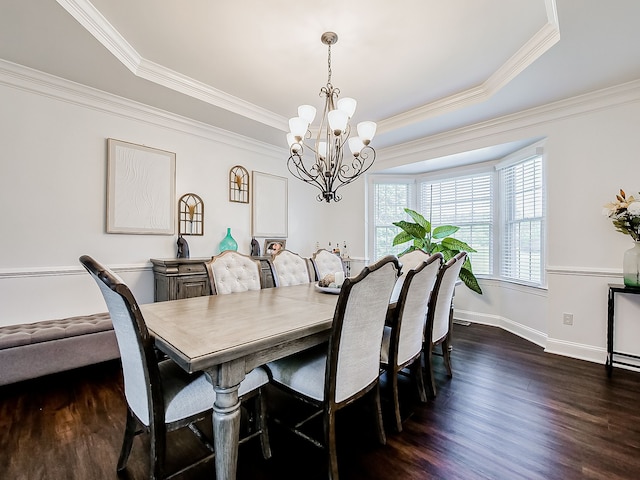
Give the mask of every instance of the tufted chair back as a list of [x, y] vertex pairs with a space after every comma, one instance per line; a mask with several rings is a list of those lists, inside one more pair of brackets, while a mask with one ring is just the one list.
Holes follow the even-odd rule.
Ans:
[[213, 294], [225, 294], [242, 292], [250, 290], [260, 290], [262, 286], [261, 281], [261, 267], [259, 261], [245, 255], [229, 250], [223, 252], [219, 255], [213, 257], [210, 261], [205, 263], [207, 270]]
[[273, 258], [273, 263], [279, 286], [289, 286], [307, 283], [311, 282], [306, 260], [297, 254], [287, 250], [280, 250]]
[[323, 279], [327, 274], [334, 273], [338, 271], [345, 271], [344, 266], [340, 257], [324, 249], [320, 249], [312, 255], [312, 262], [315, 272], [316, 278], [319, 280]]

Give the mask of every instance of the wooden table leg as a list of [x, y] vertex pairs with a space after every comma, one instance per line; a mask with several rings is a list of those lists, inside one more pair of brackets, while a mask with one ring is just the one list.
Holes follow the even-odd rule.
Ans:
[[217, 480], [235, 480], [237, 468], [240, 422], [240, 405], [238, 391], [240, 382], [245, 378], [244, 362], [233, 362], [221, 365], [208, 372], [207, 375], [216, 393], [216, 398], [213, 408], [213, 429], [215, 453], [215, 468]]

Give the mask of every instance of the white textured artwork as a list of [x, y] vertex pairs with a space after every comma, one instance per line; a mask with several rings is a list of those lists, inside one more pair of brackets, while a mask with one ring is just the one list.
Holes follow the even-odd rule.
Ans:
[[168, 152], [130, 143], [108, 139], [108, 190], [107, 233], [158, 234], [174, 235], [175, 225], [175, 153]]

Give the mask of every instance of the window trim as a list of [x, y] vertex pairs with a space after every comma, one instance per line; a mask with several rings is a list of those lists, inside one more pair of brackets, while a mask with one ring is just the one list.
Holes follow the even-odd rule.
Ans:
[[[495, 280], [531, 288], [547, 289], [547, 233], [548, 229], [547, 202], [547, 177], [546, 138], [534, 143], [500, 159], [413, 175], [372, 174], [368, 175], [367, 190], [367, 223], [366, 227], [367, 235], [367, 255], [369, 256], [374, 252], [373, 203], [373, 188], [376, 183], [412, 183], [414, 194], [408, 207], [413, 209], [417, 209], [420, 183], [426, 181], [432, 182], [447, 179], [468, 177], [492, 171], [494, 185], [493, 190], [493, 251], [493, 275], [477, 275], [478, 278]], [[504, 218], [500, 208], [504, 199], [504, 193], [499, 178], [499, 170], [503, 169], [534, 156], [540, 156], [542, 164], [542, 198], [543, 208], [541, 242], [541, 274], [540, 283], [529, 282], [524, 280], [502, 277], [501, 273], [502, 265], [502, 240], [505, 227], [503, 223]]]
[[[500, 171], [527, 160], [536, 157], [540, 157], [542, 172], [542, 206], [543, 212], [541, 224], [540, 254], [541, 258], [540, 273], [540, 283], [534, 282], [502, 276], [502, 260], [500, 257], [502, 250], [496, 252], [499, 269], [496, 276], [499, 280], [531, 287], [547, 289], [547, 283], [546, 267], [547, 263], [547, 226], [548, 222], [547, 213], [547, 179], [546, 156], [546, 138], [515, 152], [507, 156], [495, 165], [496, 174], [500, 174]], [[505, 226], [506, 220], [503, 212], [500, 211], [499, 205], [503, 205], [505, 194], [498, 177], [497, 193], [495, 206], [498, 210], [499, 215], [497, 218], [499, 241], [502, 241], [505, 231]]]

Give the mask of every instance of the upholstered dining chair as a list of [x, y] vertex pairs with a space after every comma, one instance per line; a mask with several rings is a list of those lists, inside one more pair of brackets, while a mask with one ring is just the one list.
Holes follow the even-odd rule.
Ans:
[[427, 321], [425, 329], [425, 337], [424, 354], [426, 383], [429, 397], [433, 399], [436, 395], [436, 386], [433, 371], [433, 363], [432, 359], [434, 347], [441, 346], [444, 363], [448, 377], [452, 378], [452, 372], [450, 356], [450, 344], [453, 315], [452, 304], [456, 282], [467, 255], [467, 252], [460, 252], [444, 264], [441, 268], [432, 291], [427, 314]]
[[307, 266], [307, 262], [304, 258], [297, 254], [285, 249], [280, 251], [274, 255], [272, 261], [275, 272], [274, 283], [278, 286], [290, 286], [308, 283], [311, 281], [310, 274]]
[[[123, 442], [117, 466], [118, 474], [125, 470], [132, 449], [134, 437], [143, 432], [150, 434], [149, 449], [149, 478], [154, 479], [170, 478], [194, 466], [199, 465], [213, 456], [213, 446], [195, 423], [211, 416], [216, 392], [203, 374], [189, 374], [171, 360], [158, 360], [154, 346], [154, 341], [147, 328], [139, 306], [129, 288], [117, 275], [85, 254], [79, 260], [96, 282], [102, 293], [112, 321], [120, 353], [124, 380], [124, 391], [127, 404], [127, 416]], [[167, 433], [187, 426], [202, 441], [209, 452], [194, 463], [168, 475], [165, 468]], [[239, 394], [243, 400], [253, 398], [257, 409], [252, 433], [244, 438], [241, 442], [259, 435], [262, 443], [263, 455], [268, 459], [271, 455], [266, 424], [266, 411], [261, 388], [270, 381], [264, 369], [256, 368], [248, 374], [239, 387]]]
[[[300, 353], [268, 363], [273, 384], [316, 408], [315, 414], [290, 428], [294, 433], [318, 446], [323, 446], [327, 450], [330, 480], [338, 480], [338, 466], [336, 453], [335, 418], [337, 411], [368, 394], [374, 405], [375, 423], [379, 442], [385, 445], [386, 439], [383, 426], [379, 390], [380, 349], [385, 319], [391, 293], [400, 269], [396, 256], [388, 256], [363, 269], [358, 276], [346, 279], [340, 292], [328, 343]], [[303, 429], [307, 421], [319, 415], [323, 415], [324, 442], [320, 441], [307, 434]]]
[[393, 303], [397, 301], [407, 272], [419, 266], [422, 262], [427, 261], [430, 256], [430, 254], [420, 249], [415, 249], [398, 256], [400, 262], [402, 267], [400, 277], [399, 277], [391, 297], [391, 302]]
[[312, 263], [315, 273], [316, 280], [321, 280], [328, 274], [334, 274], [335, 272], [342, 271], [346, 273], [342, 260], [339, 256], [324, 249], [320, 249], [314, 253], [311, 258]]
[[212, 294], [225, 294], [242, 292], [250, 290], [260, 290], [262, 286], [261, 266], [259, 261], [249, 256], [239, 253], [235, 251], [227, 250], [216, 256], [213, 256], [211, 260], [205, 263], [211, 286]]
[[424, 375], [422, 367], [422, 353], [428, 304], [430, 296], [441, 266], [443, 257], [440, 252], [427, 257], [418, 265], [413, 264], [411, 269], [405, 270], [404, 279], [395, 308], [395, 314], [393, 318], [393, 324], [384, 328], [383, 339], [380, 360], [385, 373], [391, 392], [396, 431], [402, 431], [402, 422], [400, 412], [398, 385], [398, 374], [408, 367], [418, 390], [419, 397], [422, 402], [427, 401], [424, 383]]

